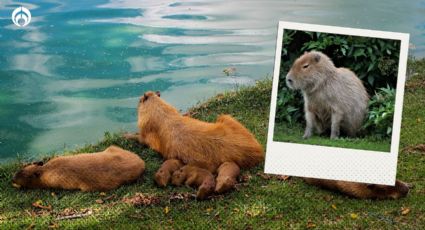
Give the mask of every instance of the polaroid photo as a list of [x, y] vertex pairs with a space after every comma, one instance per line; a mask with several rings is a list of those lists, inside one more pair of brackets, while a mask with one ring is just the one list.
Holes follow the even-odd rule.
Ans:
[[265, 173], [379, 184], [388, 185], [395, 185], [406, 69], [408, 54], [409, 34], [350, 28], [287, 22], [279, 22], [276, 51], [265, 167]]

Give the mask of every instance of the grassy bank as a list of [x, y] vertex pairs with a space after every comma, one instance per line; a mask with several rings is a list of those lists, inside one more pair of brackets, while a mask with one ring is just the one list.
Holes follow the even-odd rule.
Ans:
[[[106, 134], [104, 140], [97, 144], [88, 146], [75, 152], [86, 152], [101, 151], [112, 143], [135, 152], [145, 160], [147, 168], [144, 178], [135, 183], [107, 193], [84, 193], [76, 191], [42, 190], [16, 190], [11, 185], [11, 177], [19, 166], [19, 162], [0, 166], [0, 228], [70, 228], [74, 227], [148, 229], [212, 228], [259, 229], [282, 228], [367, 228], [384, 229], [403, 228], [418, 229], [425, 224], [425, 149], [420, 144], [425, 142], [425, 100], [425, 74], [422, 72], [408, 83], [403, 114], [403, 127], [401, 137], [401, 149], [398, 167], [398, 178], [415, 185], [406, 199], [391, 201], [355, 200], [340, 194], [319, 189], [305, 184], [299, 178], [286, 178], [264, 175], [262, 165], [248, 171], [242, 171], [241, 181], [236, 190], [221, 196], [216, 196], [209, 200], [200, 202], [193, 199], [194, 190], [182, 187], [178, 188], [170, 187], [162, 189], [156, 187], [152, 179], [162, 160], [156, 153], [137, 143], [124, 140], [117, 134]], [[262, 144], [266, 143], [271, 84], [271, 80], [264, 80], [255, 86], [216, 96], [208, 101], [190, 110], [192, 116], [212, 122], [219, 113], [230, 113], [252, 130]], [[138, 193], [143, 193], [136, 199], [132, 199]]]

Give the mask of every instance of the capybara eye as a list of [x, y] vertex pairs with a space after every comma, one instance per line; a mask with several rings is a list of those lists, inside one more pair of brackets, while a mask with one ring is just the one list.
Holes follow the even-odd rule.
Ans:
[[304, 66], [303, 64], [303, 69], [305, 69], [309, 67], [309, 64], [305, 64]]

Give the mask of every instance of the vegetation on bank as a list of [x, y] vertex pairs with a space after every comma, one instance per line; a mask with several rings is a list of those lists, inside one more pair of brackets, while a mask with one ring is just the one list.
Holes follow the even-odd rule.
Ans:
[[[215, 196], [205, 201], [196, 201], [193, 197], [195, 190], [183, 187], [176, 188], [170, 186], [164, 189], [156, 187], [152, 179], [162, 160], [157, 153], [135, 142], [124, 140], [120, 134], [106, 134], [103, 140], [96, 144], [90, 145], [71, 153], [100, 151], [113, 144], [135, 152], [145, 160], [147, 169], [144, 177], [135, 183], [104, 193], [85, 193], [77, 191], [43, 190], [17, 190], [11, 186], [11, 178], [19, 167], [21, 162], [0, 165], [0, 229], [45, 228], [77, 228], [178, 229], [227, 229], [317, 228], [322, 229], [336, 228], [343, 229], [361, 228], [386, 229], [419, 229], [425, 225], [425, 163], [425, 106], [425, 71], [422, 71], [407, 83], [404, 104], [400, 151], [398, 167], [398, 179], [411, 183], [414, 187], [406, 198], [398, 200], [361, 200], [353, 199], [337, 193], [324, 190], [305, 184], [301, 179], [275, 176], [263, 174], [263, 164], [248, 171], [243, 171], [237, 189], [224, 195]], [[259, 81], [255, 86], [242, 88], [236, 91], [221, 94], [193, 108], [189, 111], [192, 116], [207, 121], [213, 121], [220, 113], [227, 113], [234, 116], [250, 129], [265, 147], [266, 142], [271, 88], [271, 80]], [[416, 61], [418, 68], [425, 69], [425, 60]]]

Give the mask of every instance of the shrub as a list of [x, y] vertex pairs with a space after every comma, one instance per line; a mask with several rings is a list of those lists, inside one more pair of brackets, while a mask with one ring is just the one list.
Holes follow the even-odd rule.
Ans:
[[279, 116], [278, 117], [279, 121], [283, 121], [288, 123], [291, 125], [296, 121], [303, 121], [303, 116], [304, 112], [302, 106], [303, 106], [302, 99], [300, 100], [298, 99], [302, 96], [297, 92], [291, 91], [288, 87], [284, 87], [278, 92], [277, 107], [278, 112], [275, 114]]
[[395, 89], [388, 86], [385, 88], [380, 88], [371, 99], [369, 102], [369, 110], [366, 121], [363, 128], [368, 133], [376, 136], [380, 138], [391, 137], [392, 131], [393, 119], [395, 103]]

